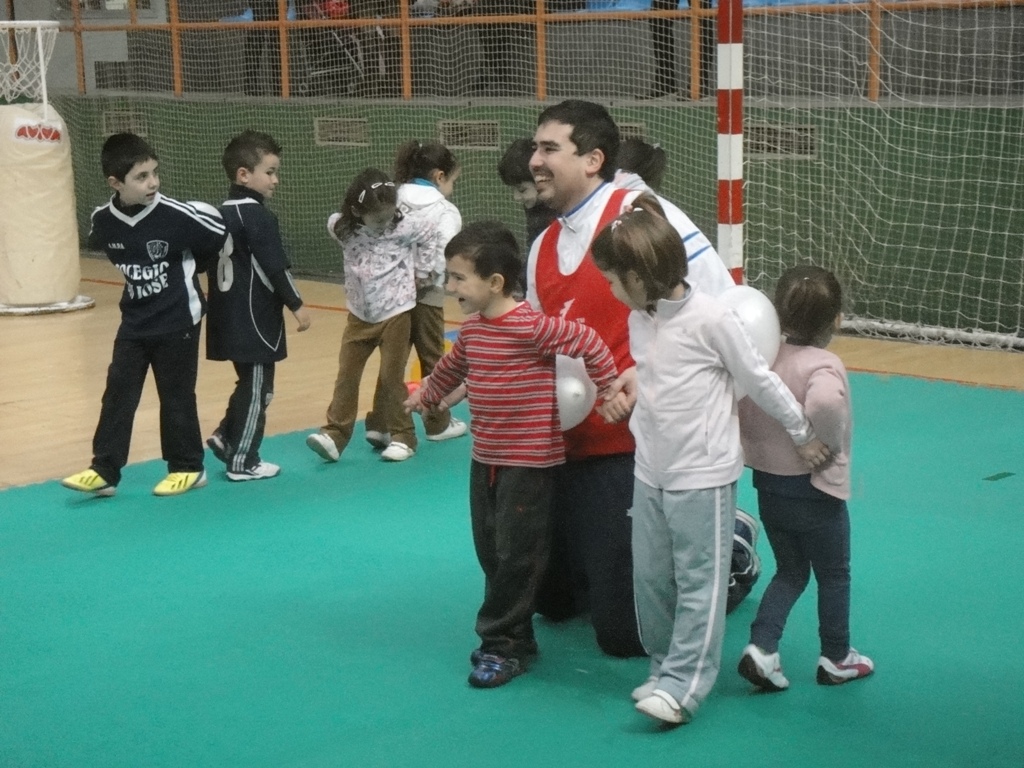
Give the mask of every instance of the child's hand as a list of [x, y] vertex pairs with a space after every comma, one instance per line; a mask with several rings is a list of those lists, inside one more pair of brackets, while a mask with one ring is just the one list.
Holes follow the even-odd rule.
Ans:
[[298, 328], [296, 329], [300, 332], [307, 330], [311, 325], [311, 315], [304, 306], [302, 306], [292, 312], [298, 323]]
[[446, 410], [460, 402], [466, 397], [467, 391], [465, 383], [463, 383], [448, 395], [444, 397], [437, 407], [438, 411]]
[[403, 406], [406, 413], [410, 413], [414, 411], [424, 414], [429, 410], [421, 401], [422, 387], [420, 386], [414, 389], [410, 389], [408, 398], [403, 402]]
[[803, 445], [797, 445], [796, 448], [798, 454], [808, 467], [813, 470], [823, 465], [831, 458], [831, 454], [828, 448], [821, 440], [816, 438]]
[[621, 422], [629, 417], [633, 409], [633, 407], [625, 393], [621, 391], [612, 396], [605, 394], [605, 399], [596, 406], [597, 413], [603, 417], [607, 423], [611, 424]]
[[427, 277], [419, 277], [415, 278], [415, 287], [419, 290], [423, 289], [432, 285], [432, 280], [429, 276]]
[[637, 400], [636, 387], [636, 366], [627, 369], [608, 387], [603, 396], [603, 401], [595, 410], [609, 423], [621, 422], [631, 414]]

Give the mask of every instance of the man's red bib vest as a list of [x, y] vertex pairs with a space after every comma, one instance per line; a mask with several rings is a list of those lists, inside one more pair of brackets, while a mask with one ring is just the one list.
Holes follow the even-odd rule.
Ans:
[[[562, 227], [560, 220], [555, 220], [543, 234], [536, 264], [535, 281], [541, 311], [548, 315], [559, 316], [580, 322], [593, 328], [608, 345], [620, 373], [635, 364], [629, 353], [628, 322], [629, 308], [613, 297], [607, 281], [595, 265], [589, 249], [578, 269], [572, 275], [564, 275], [559, 272], [557, 244]], [[636, 446], [625, 422], [609, 425], [597, 414], [592, 412], [581, 424], [564, 433], [569, 460], [633, 452]], [[613, 191], [601, 215], [595, 232], [595, 236], [620, 213], [627, 190], [619, 189]]]

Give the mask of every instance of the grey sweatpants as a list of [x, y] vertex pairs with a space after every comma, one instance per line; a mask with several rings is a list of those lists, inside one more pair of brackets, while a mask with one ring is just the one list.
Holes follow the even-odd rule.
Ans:
[[658, 688], [673, 696], [692, 716], [711, 690], [720, 668], [735, 514], [736, 483], [709, 489], [685, 491], [664, 491], [635, 480], [634, 503], [631, 513], [635, 595], [642, 642], [650, 655], [650, 674], [659, 677]]

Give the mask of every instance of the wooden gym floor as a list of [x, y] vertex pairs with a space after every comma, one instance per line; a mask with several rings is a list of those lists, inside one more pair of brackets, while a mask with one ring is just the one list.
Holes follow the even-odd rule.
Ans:
[[[89, 466], [92, 441], [113, 340], [120, 319], [118, 305], [122, 282], [116, 269], [103, 258], [83, 258], [81, 293], [95, 299], [96, 307], [78, 312], [30, 316], [0, 316], [0, 489], [62, 477]], [[337, 371], [337, 358], [346, 315], [343, 288], [332, 283], [299, 280], [299, 288], [314, 318], [310, 330], [296, 334], [294, 319], [287, 315], [289, 358], [278, 365], [274, 400], [268, 412], [267, 435], [317, 428], [323, 418]], [[922, 377], [984, 386], [1024, 389], [1024, 354], [848, 337], [840, 337], [831, 346], [851, 370]], [[218, 424], [235, 381], [231, 364], [201, 360], [197, 394], [204, 437]], [[136, 419], [130, 458], [132, 463], [159, 458], [158, 403], [150, 376]], [[374, 355], [363, 377], [361, 412], [368, 408], [377, 371]], [[462, 319], [454, 301], [446, 307], [446, 318], [454, 329]]]

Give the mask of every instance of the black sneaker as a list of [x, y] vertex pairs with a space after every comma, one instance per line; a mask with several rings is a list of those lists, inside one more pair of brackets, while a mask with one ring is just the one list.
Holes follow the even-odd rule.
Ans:
[[210, 449], [214, 456], [223, 463], [228, 464], [227, 447], [220, 433], [215, 432], [211, 437], [206, 440], [206, 444]]
[[737, 509], [736, 514], [726, 613], [731, 613], [746, 597], [751, 591], [761, 572], [761, 563], [756, 551], [756, 547], [759, 530], [759, 524], [753, 517], [741, 509]]
[[524, 667], [517, 658], [507, 658], [493, 654], [484, 653], [479, 655], [477, 662], [468, 679], [469, 685], [479, 688], [491, 688], [498, 687], [507, 683], [525, 671]]

